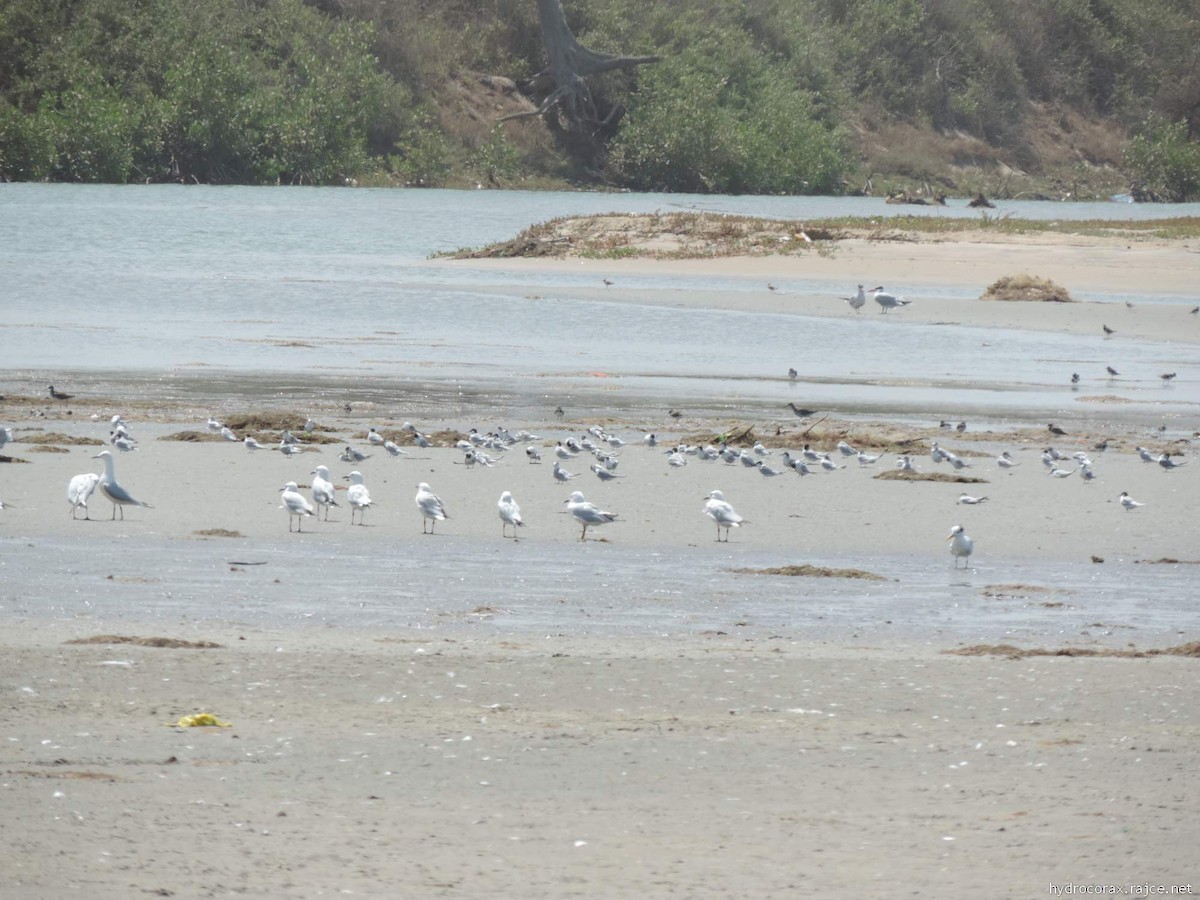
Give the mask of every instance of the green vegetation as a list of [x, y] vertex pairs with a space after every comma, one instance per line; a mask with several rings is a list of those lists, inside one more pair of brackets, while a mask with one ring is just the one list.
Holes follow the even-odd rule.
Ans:
[[601, 75], [590, 84], [598, 102], [625, 108], [602, 165], [571, 158], [536, 117], [495, 125], [498, 117], [528, 108], [513, 88], [544, 64], [533, 0], [273, 0], [0, 0], [0, 178], [25, 180], [336, 184], [354, 179], [386, 184], [539, 186], [570, 181], [629, 188], [734, 193], [832, 193], [869, 184], [877, 194], [895, 188], [962, 194], [1084, 196], [1122, 191], [1131, 179], [1149, 194], [1175, 200], [1200, 198], [1200, 23], [1193, 0], [600, 0], [563, 0], [568, 20], [583, 45], [611, 52], [660, 55], [661, 63]]

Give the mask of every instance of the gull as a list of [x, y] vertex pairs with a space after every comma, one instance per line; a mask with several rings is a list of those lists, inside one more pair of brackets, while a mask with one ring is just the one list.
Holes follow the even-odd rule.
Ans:
[[220, 430], [220, 433], [223, 439], [230, 442], [238, 442], [239, 440], [233, 432], [228, 427], [222, 426]]
[[367, 435], [367, 438], [370, 443], [374, 445], [380, 445], [384, 444], [385, 440], [384, 436], [373, 427], [371, 427]]
[[1181, 462], [1175, 462], [1172, 458], [1170, 452], [1166, 452], [1159, 458], [1158, 463], [1163, 469], [1168, 471], [1172, 469], [1184, 466], [1188, 464], [1187, 461]]
[[974, 541], [965, 532], [961, 525], [954, 525], [946, 540], [950, 542], [950, 552], [955, 558], [955, 568], [957, 568], [958, 559], [963, 559], [965, 569], [969, 556], [973, 553]]
[[849, 457], [858, 455], [859, 451], [854, 448], [844, 440], [839, 440], [837, 448], [843, 456]]
[[570, 473], [563, 469], [561, 467], [558, 461], [556, 459], [552, 472], [554, 478], [560, 482], [565, 482], [572, 478], [578, 477], [578, 473]]
[[1050, 469], [1048, 473], [1051, 477], [1060, 478], [1066, 478], [1075, 473], [1077, 467], [1068, 470], [1060, 469], [1055, 467]]
[[67, 488], [67, 500], [70, 505], [71, 513], [73, 519], [77, 518], [76, 513], [77, 509], [81, 507], [85, 509], [85, 519], [90, 519], [87, 506], [88, 501], [100, 480], [101, 476], [94, 473], [84, 473], [72, 477]]
[[541, 463], [541, 453], [540, 449], [531, 445], [526, 447], [525, 453], [530, 463], [531, 464]]
[[355, 510], [359, 512], [359, 524], [363, 525], [363, 515], [365, 511], [372, 503], [368, 490], [364, 483], [362, 473], [353, 470], [349, 475], [344, 476], [343, 479], [351, 482], [347, 492], [346, 498], [351, 510], [351, 525], [355, 524], [354, 520]]
[[1144, 463], [1155, 463], [1159, 461], [1159, 458], [1146, 448], [1139, 445], [1136, 450]]
[[262, 445], [255, 439], [248, 435], [244, 438], [243, 442], [247, 450], [252, 452], [263, 449]]
[[1004, 469], [1010, 469], [1019, 466], [1020, 464], [1012, 459], [1008, 451], [1003, 451], [996, 460], [998, 466]]
[[[433, 493], [427, 483], [422, 482], [418, 485], [415, 501], [417, 507], [422, 516], [423, 533], [433, 534], [437, 521], [448, 518], [443, 502], [437, 495]], [[425, 527], [426, 522], [430, 523], [428, 533]]]
[[113, 503], [113, 513], [112, 518], [116, 519], [117, 509], [121, 509], [121, 517], [123, 521], [123, 506], [128, 505], [152, 508], [149, 504], [136, 499], [116, 481], [112, 454], [108, 450], [104, 450], [92, 458], [104, 460], [105, 472], [100, 479], [97, 485], [102, 493]]
[[502, 536], [507, 536], [507, 528], [510, 524], [514, 529], [513, 538], [516, 539], [516, 528], [524, 526], [519, 506], [509, 491], [505, 491], [501, 494], [498, 504], [498, 514], [502, 521]]
[[297, 482], [288, 482], [281, 490], [282, 509], [287, 509], [289, 513], [289, 532], [292, 532], [292, 517], [298, 518], [296, 531], [302, 532], [302, 521], [303, 517], [314, 515], [314, 509], [304, 496], [299, 493]]
[[745, 521], [724, 498], [723, 493], [719, 490], [714, 490], [709, 493], [703, 510], [704, 514], [716, 524], [717, 530], [717, 541], [721, 542], [721, 529], [725, 528], [725, 541], [728, 542], [730, 528], [739, 527]]
[[849, 305], [857, 314], [866, 303], [866, 297], [863, 285], [859, 284], [857, 287], [857, 292], [854, 296], [841, 298], [849, 304]]
[[334, 484], [330, 481], [328, 468], [323, 465], [318, 465], [311, 474], [315, 476], [312, 481], [311, 488], [313, 501], [317, 506], [319, 512], [322, 506], [325, 510], [325, 520], [328, 521], [329, 507], [334, 506], [340, 506], [336, 500]]
[[871, 455], [868, 454], [864, 451], [860, 451], [856, 454], [860, 467], [871, 465], [878, 461], [885, 454]]
[[618, 478], [626, 476], [619, 475], [609, 470], [603, 465], [599, 463], [593, 463], [590, 468], [602, 482], [606, 482]]
[[67, 400], [72, 399], [75, 395], [58, 391], [53, 385], [49, 385], [48, 388], [49, 394], [51, 398], [59, 400]]
[[605, 511], [585, 500], [582, 492], [574, 491], [566, 502], [569, 513], [583, 526], [580, 541], [586, 541], [586, 532], [589, 527], [596, 527], [613, 522], [616, 518], [615, 514]]
[[881, 285], [872, 289], [874, 293], [873, 299], [880, 305], [882, 313], [886, 313], [890, 309], [901, 307], [907, 305], [912, 302], [885, 291]]
[[1119, 501], [1121, 505], [1127, 512], [1139, 507], [1144, 506], [1144, 503], [1134, 500], [1127, 492], [1122, 492], [1119, 497]]
[[977, 505], [989, 500], [986, 496], [977, 497], [964, 493], [958, 497], [957, 503], [963, 505]]
[[391, 440], [384, 441], [384, 448], [389, 455], [393, 457], [399, 457], [407, 453]]

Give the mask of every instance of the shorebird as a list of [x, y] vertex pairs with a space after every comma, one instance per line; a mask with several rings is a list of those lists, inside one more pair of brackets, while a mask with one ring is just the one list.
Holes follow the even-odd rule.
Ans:
[[49, 394], [52, 399], [61, 400], [67, 400], [72, 399], [75, 395], [58, 391], [54, 385], [49, 385], [48, 388]]
[[303, 495], [299, 493], [297, 482], [289, 482], [281, 489], [282, 509], [287, 509], [289, 514], [289, 532], [292, 532], [292, 519], [297, 518], [297, 531], [302, 532], [302, 518], [314, 515], [314, 509]]
[[1160, 374], [1160, 378], [1164, 383], [1168, 382], [1172, 380], [1177, 376], [1177, 372], [1166, 373]]
[[507, 538], [507, 527], [511, 525], [514, 529], [512, 538], [516, 539], [516, 528], [524, 526], [519, 506], [509, 491], [503, 491], [498, 502], [498, 514], [502, 521], [502, 536]]
[[325, 507], [325, 520], [328, 521], [329, 506], [341, 506], [336, 502], [335, 488], [330, 480], [328, 468], [322, 464], [315, 468], [311, 474], [315, 476], [312, 481], [311, 488], [313, 500], [319, 511], [321, 507]]
[[815, 415], [815, 410], [797, 407], [793, 402], [790, 402], [786, 405], [792, 410], [794, 414], [801, 418], [807, 418]]
[[798, 377], [798, 371], [794, 368], [789, 368], [788, 373], [788, 377], [790, 381], [795, 381]]
[[605, 511], [585, 500], [582, 492], [574, 491], [566, 502], [570, 515], [582, 525], [581, 541], [586, 541], [586, 532], [589, 527], [596, 527], [613, 522], [616, 518], [615, 514]]
[[1105, 335], [1110, 336], [1116, 332], [1104, 323], [1102, 328]]
[[[448, 518], [442, 500], [435, 494], [431, 490], [427, 483], [422, 482], [418, 486], [415, 501], [417, 507], [422, 516], [423, 533], [433, 534], [437, 521]], [[428, 532], [426, 532], [426, 522], [430, 523]]]
[[851, 308], [855, 310], [857, 314], [866, 303], [866, 298], [863, 284], [857, 285], [857, 292], [854, 296], [840, 298], [848, 303]]
[[1078, 373], [1073, 373], [1070, 380], [1073, 385], [1077, 385], [1080, 381], [1080, 377]]
[[1117, 377], [1120, 373], [1114, 368], [1110, 366], [1106, 366], [1106, 370], [1111, 377]]
[[101, 479], [100, 475], [93, 473], [85, 473], [74, 476], [70, 481], [67, 490], [67, 498], [73, 519], [77, 518], [76, 513], [77, 509], [81, 507], [85, 509], [85, 519], [91, 519], [87, 506], [87, 502]]
[[121, 511], [121, 517], [123, 521], [123, 507], [127, 505], [153, 508], [147, 503], [137, 500], [123, 487], [118, 483], [115, 477], [113, 458], [109, 451], [104, 450], [92, 458], [104, 460], [105, 472], [97, 484], [100, 490], [113, 504], [113, 513], [112, 518], [116, 520], [118, 507]]
[[961, 525], [954, 525], [946, 540], [950, 542], [950, 552], [955, 559], [954, 564], [956, 569], [959, 558], [964, 560], [964, 568], [967, 567], [968, 559], [973, 552], [974, 542], [965, 532]]
[[1052, 424], [1048, 424], [1047, 429], [1052, 433], [1059, 436], [1067, 436], [1068, 433], [1060, 427], [1056, 425]]
[[725, 499], [720, 489], [709, 492], [703, 513], [716, 524], [717, 532], [717, 541], [721, 542], [721, 529], [725, 528], [725, 541], [728, 542], [730, 528], [739, 527], [745, 521]]
[[1137, 501], [1130, 497], [1128, 493], [1122, 492], [1119, 497], [1119, 501], [1121, 505], [1127, 512], [1144, 505], [1144, 503]]
[[359, 512], [359, 519], [358, 524], [362, 525], [365, 509], [373, 504], [361, 473], [357, 471], [353, 471], [343, 479], [352, 482], [347, 490], [346, 500], [351, 508], [351, 525], [355, 524], [354, 520], [355, 512]]
[[912, 302], [885, 291], [881, 285], [872, 289], [874, 293], [873, 298], [877, 304], [881, 307], [881, 313], [885, 313], [889, 310], [907, 305]]

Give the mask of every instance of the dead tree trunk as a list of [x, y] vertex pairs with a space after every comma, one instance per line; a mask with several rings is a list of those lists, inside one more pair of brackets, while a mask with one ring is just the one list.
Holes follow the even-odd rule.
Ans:
[[500, 121], [539, 115], [576, 161], [592, 167], [602, 152], [604, 141], [612, 135], [625, 107], [614, 102], [599, 110], [586, 80], [587, 76], [657, 61], [657, 56], [619, 56], [593, 51], [580, 44], [569, 27], [560, 0], [537, 0], [539, 23], [548, 65], [532, 78], [525, 89], [538, 105], [538, 110], [505, 116]]

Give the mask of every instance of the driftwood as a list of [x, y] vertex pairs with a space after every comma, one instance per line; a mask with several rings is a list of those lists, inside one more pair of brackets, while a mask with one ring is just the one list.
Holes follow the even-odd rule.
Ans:
[[538, 0], [538, 16], [543, 45], [547, 55], [547, 65], [523, 86], [523, 91], [538, 105], [538, 109], [512, 114], [501, 118], [499, 122], [536, 116], [541, 117], [573, 156], [591, 164], [599, 154], [605, 139], [611, 136], [624, 112], [622, 104], [612, 104], [600, 109], [585, 79], [589, 76], [658, 61], [659, 56], [621, 56], [593, 51], [581, 45], [570, 29], [560, 0]]

